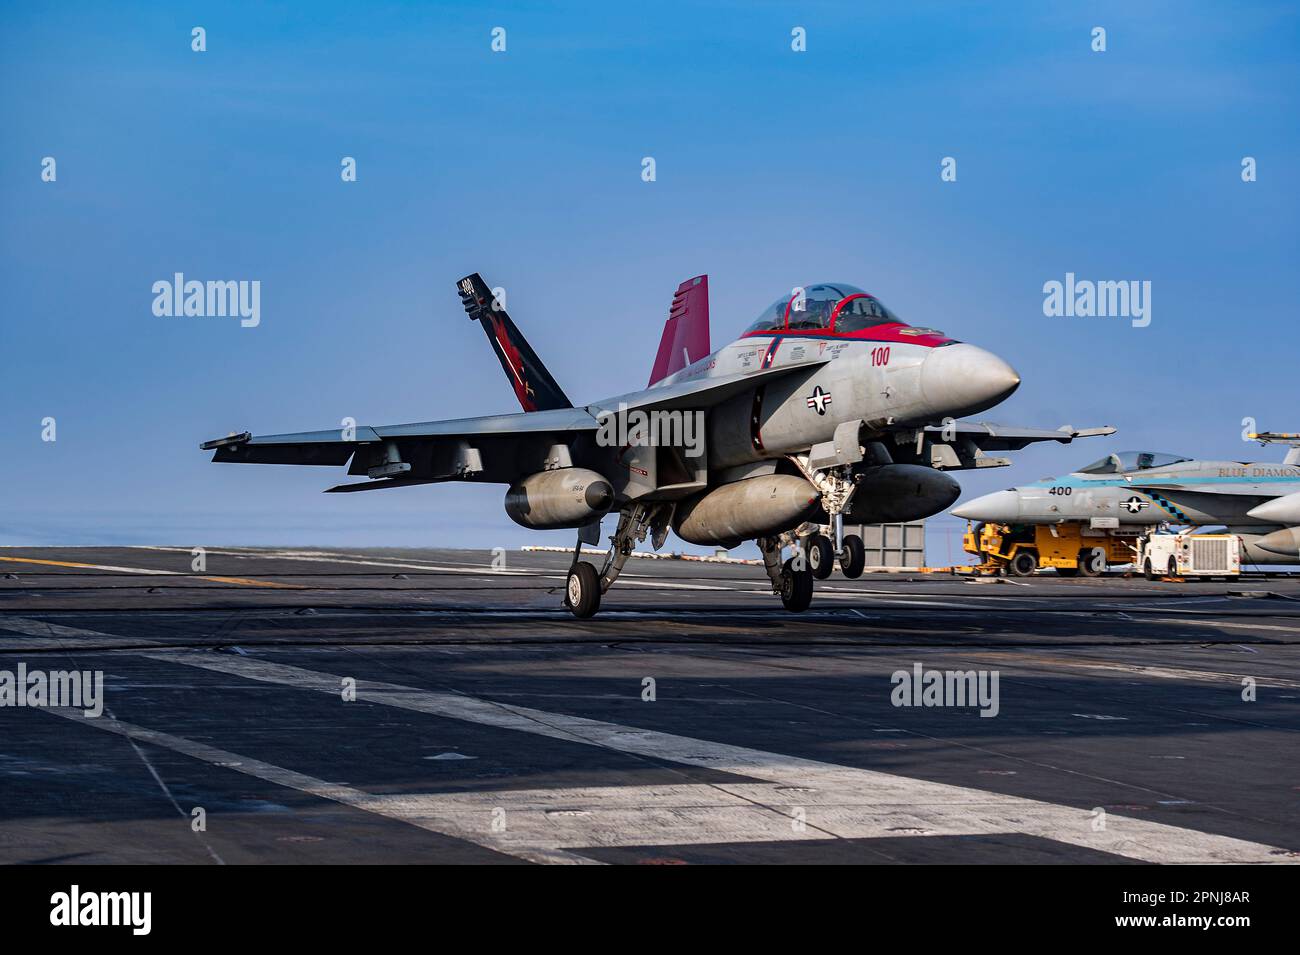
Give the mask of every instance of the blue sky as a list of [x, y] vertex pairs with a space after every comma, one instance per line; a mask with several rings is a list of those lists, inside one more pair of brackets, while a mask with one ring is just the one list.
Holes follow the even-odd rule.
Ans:
[[[715, 347], [736, 334], [784, 288], [830, 278], [869, 288], [905, 319], [996, 350], [1022, 373], [1021, 390], [986, 419], [1042, 426], [1116, 424], [1117, 439], [1026, 450], [1010, 470], [958, 474], [967, 496], [1067, 470], [1112, 449], [1146, 447], [1205, 457], [1280, 459], [1239, 438], [1244, 416], [1269, 429], [1299, 430], [1295, 277], [1300, 189], [1300, 13], [1290, 4], [1107, 3], [869, 4], [320, 4], [6, 4], [0, 14], [0, 244], [5, 307], [0, 326], [1, 543], [363, 544], [504, 546], [569, 540], [569, 534], [531, 535], [504, 517], [501, 487], [432, 487], [357, 495], [320, 495], [337, 470], [214, 466], [197, 443], [233, 430], [283, 431], [517, 410], [493, 354], [461, 310], [452, 283], [473, 270], [508, 290], [511, 313], [575, 401], [619, 393], [645, 382], [673, 289], [684, 277], [710, 273]], [[259, 279], [262, 322], [153, 316], [151, 284], [178, 271], [199, 279]], [[1151, 281], [1153, 321], [1044, 317], [1042, 285], [1071, 271], [1083, 278]], [[358, 182], [340, 181], [341, 157], [356, 157]], [[1258, 182], [1241, 182], [1241, 157], [1257, 158]], [[942, 157], [957, 158], [958, 181], [940, 182]], [[792, 27], [807, 28], [807, 53], [789, 49]], [[657, 182], [641, 181], [641, 157], [656, 157]], [[207, 29], [207, 52], [190, 51], [192, 27]], [[1090, 51], [1092, 27], [1107, 29], [1107, 52]], [[43, 156], [57, 159], [57, 182], [40, 181]], [[489, 50], [494, 26], [506, 28], [507, 52]], [[44, 417], [57, 418], [57, 442], [40, 440]]]

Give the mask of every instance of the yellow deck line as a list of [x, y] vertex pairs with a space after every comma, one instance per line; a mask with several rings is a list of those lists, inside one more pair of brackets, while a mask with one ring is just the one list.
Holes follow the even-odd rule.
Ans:
[[264, 581], [237, 577], [203, 576], [196, 579], [200, 579], [224, 583], [230, 583], [248, 586], [293, 589], [306, 589], [304, 585], [298, 585], [269, 581]]
[[[0, 556], [0, 561], [83, 569], [90, 569], [161, 576], [186, 576], [180, 572], [168, 570], [114, 566], [31, 558], [21, 558]], [[305, 589], [302, 585], [256, 580], [239, 577], [205, 576], [196, 576], [195, 579], [248, 586], [291, 589]]]

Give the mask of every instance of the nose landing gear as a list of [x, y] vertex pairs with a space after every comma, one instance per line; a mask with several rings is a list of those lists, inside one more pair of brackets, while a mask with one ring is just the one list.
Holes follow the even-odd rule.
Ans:
[[859, 578], [864, 571], [866, 559], [865, 548], [861, 537], [855, 534], [848, 534], [843, 536], [843, 544], [839, 552], [839, 559], [841, 571], [846, 578], [853, 579]]
[[818, 533], [807, 538], [805, 545], [806, 560], [812, 576], [817, 579], [828, 579], [832, 573], [834, 561], [834, 552], [830, 539], [825, 535]]

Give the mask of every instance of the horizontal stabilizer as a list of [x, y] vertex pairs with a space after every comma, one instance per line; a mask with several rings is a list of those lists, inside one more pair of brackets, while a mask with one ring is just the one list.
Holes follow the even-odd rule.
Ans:
[[436, 483], [435, 479], [404, 478], [394, 478], [344, 484], [334, 486], [326, 489], [324, 493], [336, 493], [362, 491], [399, 487], [403, 487]]

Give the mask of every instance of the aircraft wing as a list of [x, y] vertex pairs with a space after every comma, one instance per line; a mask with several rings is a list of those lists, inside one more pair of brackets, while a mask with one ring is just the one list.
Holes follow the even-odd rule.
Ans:
[[600, 423], [586, 409], [564, 409], [382, 426], [358, 426], [348, 431], [337, 429], [256, 437], [246, 432], [202, 443], [201, 449], [214, 451], [214, 462], [325, 466], [342, 466], [351, 461], [350, 474], [365, 474], [373, 479], [365, 483], [341, 485], [328, 490], [347, 491], [439, 482], [472, 477], [491, 482], [513, 480], [522, 469], [519, 463], [525, 454], [544, 454], [549, 444], [570, 438], [576, 433], [596, 431]]
[[247, 432], [205, 442], [199, 448], [214, 451], [214, 462], [340, 466], [347, 463], [359, 446], [394, 440], [432, 441], [464, 437], [510, 439], [523, 436], [597, 430], [600, 424], [594, 415], [621, 407], [641, 409], [708, 408], [756, 384], [801, 371], [808, 372], [830, 360], [823, 359], [754, 372], [684, 381], [621, 395], [584, 407], [383, 426], [357, 426], [349, 436], [340, 429], [262, 436], [254, 436]]
[[566, 408], [448, 420], [259, 436], [246, 432], [202, 443], [201, 449], [214, 451], [213, 462], [348, 467], [348, 474], [366, 476], [370, 480], [328, 488], [332, 492], [346, 492], [470, 479], [494, 483], [510, 483], [524, 475], [543, 468], [555, 445], [569, 445], [576, 436], [591, 435], [601, 427], [597, 415], [620, 409], [705, 409], [760, 382], [815, 369], [830, 359], [820, 359], [761, 371], [675, 382], [598, 402], [586, 408]]
[[1017, 451], [1032, 443], [1047, 441], [1067, 443], [1079, 438], [1113, 434], [1117, 430], [1110, 426], [1086, 429], [1076, 429], [1068, 425], [1055, 430], [1036, 429], [982, 422], [950, 421], [945, 425], [928, 425], [920, 429], [905, 429], [894, 436], [901, 445], [915, 441], [915, 462], [944, 470], [957, 470], [1009, 466], [1012, 462], [1010, 458], [991, 456], [988, 452]]
[[828, 362], [831, 358], [819, 358], [778, 367], [717, 377], [690, 379], [616, 396], [591, 405], [588, 410], [598, 414], [603, 410], [617, 410], [621, 404], [628, 409], [650, 410], [705, 409], [721, 402], [757, 384], [769, 383], [775, 379], [800, 373], [809, 373]]
[[1055, 441], [1065, 444], [1077, 438], [1111, 435], [1116, 432], [1117, 428], [1106, 426], [1097, 428], [1077, 429], [1067, 425], [1055, 430], [1038, 429], [981, 422], [956, 421], [946, 425], [929, 425], [924, 428], [928, 435], [938, 436], [942, 441], [946, 435], [970, 440], [982, 451], [1007, 451], [1020, 450], [1032, 443], [1044, 441]]

